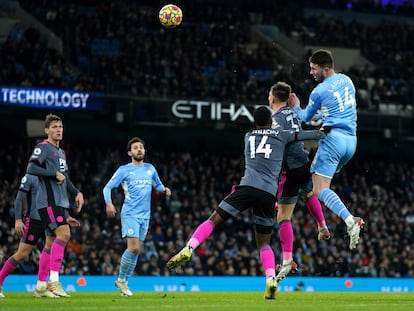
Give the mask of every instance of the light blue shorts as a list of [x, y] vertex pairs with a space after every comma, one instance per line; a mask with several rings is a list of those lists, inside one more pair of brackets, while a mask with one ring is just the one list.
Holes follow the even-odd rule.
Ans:
[[310, 172], [319, 175], [331, 178], [333, 178], [334, 174], [339, 172], [342, 168], [353, 156], [356, 150], [357, 141], [357, 137], [342, 132], [336, 129], [332, 129], [325, 138], [319, 141], [319, 146], [311, 166]]
[[132, 217], [121, 217], [122, 238], [131, 237], [137, 238], [142, 241], [144, 241], [146, 237], [148, 231], [150, 219], [143, 219]]

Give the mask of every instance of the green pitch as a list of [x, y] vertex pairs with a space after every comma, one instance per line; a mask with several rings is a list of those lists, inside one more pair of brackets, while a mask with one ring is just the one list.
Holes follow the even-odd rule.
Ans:
[[316, 311], [391, 311], [414, 310], [414, 293], [313, 293], [297, 292], [289, 293], [283, 292], [278, 294], [276, 300], [267, 301], [263, 299], [263, 293], [229, 292], [221, 292], [213, 293], [209, 292], [197, 293], [191, 292], [143, 293], [135, 292], [133, 297], [122, 297], [117, 293], [71, 293], [71, 298], [52, 299], [48, 298], [33, 298], [30, 293], [9, 293], [5, 292], [6, 298], [0, 300], [0, 311], [17, 311], [28, 310], [51, 311], [116, 310], [120, 311], [127, 310], [141, 310], [215, 311], [229, 310], [233, 311], [248, 310], [280, 310], [293, 311], [297, 310]]

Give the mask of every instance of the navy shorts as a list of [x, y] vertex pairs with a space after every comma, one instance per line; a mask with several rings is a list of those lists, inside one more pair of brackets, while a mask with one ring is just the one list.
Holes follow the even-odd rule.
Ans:
[[312, 183], [310, 169], [310, 162], [309, 162], [301, 167], [294, 169], [282, 171], [279, 179], [277, 198], [278, 203], [283, 204], [295, 204], [298, 200], [298, 193], [307, 193], [312, 191]]
[[42, 221], [25, 217], [23, 220], [26, 227], [22, 237], [21, 236], [20, 242], [23, 243], [31, 245], [36, 245], [38, 241], [40, 238], [44, 238], [45, 234], [45, 227]]
[[48, 206], [48, 207], [40, 209], [39, 210], [39, 214], [44, 226], [53, 232], [58, 227], [67, 224], [66, 217], [65, 209], [59, 206]]
[[249, 186], [242, 186], [238, 185], [233, 192], [226, 196], [220, 204], [216, 211], [221, 217], [225, 220], [231, 217], [236, 217], [241, 212], [247, 209], [251, 208], [253, 212], [253, 221], [255, 225], [255, 229], [258, 233], [267, 234], [272, 233], [275, 223], [275, 208], [274, 208], [276, 200], [275, 196], [265, 191]]

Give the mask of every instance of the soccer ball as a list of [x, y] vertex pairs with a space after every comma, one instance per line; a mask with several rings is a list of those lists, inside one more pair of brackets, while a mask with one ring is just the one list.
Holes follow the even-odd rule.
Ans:
[[159, 19], [162, 25], [167, 28], [174, 28], [180, 25], [182, 21], [183, 15], [181, 9], [177, 6], [173, 4], [169, 4], [164, 6], [163, 6], [159, 12]]

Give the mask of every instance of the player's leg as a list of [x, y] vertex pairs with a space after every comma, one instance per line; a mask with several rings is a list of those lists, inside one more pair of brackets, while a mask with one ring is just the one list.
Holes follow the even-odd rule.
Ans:
[[292, 214], [295, 207], [295, 203], [290, 204], [286, 204], [278, 203], [277, 217], [277, 221], [279, 225], [279, 236], [281, 243], [282, 250], [283, 256], [283, 264], [287, 264], [288, 262], [292, 261], [293, 257], [293, 246], [294, 236], [293, 229], [291, 221]]
[[138, 242], [135, 240], [131, 240], [132, 244], [127, 241], [127, 247], [130, 252], [134, 254], [134, 257], [130, 266], [126, 274], [126, 278], [128, 281], [128, 278], [132, 275], [135, 270], [136, 265], [138, 261], [140, 251], [141, 247], [144, 242], [148, 232], [149, 224], [149, 219], [137, 219], [138, 225], [138, 231], [139, 233], [137, 237], [138, 238]]
[[45, 245], [40, 256], [39, 261], [38, 278], [34, 293], [32, 294], [36, 297], [58, 298], [61, 296], [56, 295], [50, 291], [48, 287], [46, 282], [48, 277], [50, 273], [50, 250], [54, 241], [55, 237], [49, 230], [45, 230]]
[[330, 237], [330, 233], [327, 227], [321, 204], [317, 197], [313, 194], [312, 190], [313, 186], [312, 181], [310, 170], [311, 163], [309, 162], [302, 166], [291, 171], [290, 178], [294, 180], [298, 186], [297, 191], [297, 195], [303, 198], [308, 209], [317, 224], [318, 232], [318, 240], [328, 240]]
[[247, 203], [253, 207], [253, 219], [255, 231], [255, 238], [257, 249], [259, 250], [261, 263], [266, 279], [266, 286], [264, 296], [265, 299], [275, 299], [278, 285], [276, 280], [275, 261], [275, 255], [273, 250], [270, 246], [270, 240], [274, 230], [275, 220], [275, 207], [276, 197], [267, 192], [256, 189], [250, 189], [251, 194], [248, 197]]
[[[349, 249], [355, 249], [358, 243], [360, 231], [364, 224], [362, 218], [353, 216], [339, 197], [334, 191], [330, 189], [331, 181], [340, 164], [343, 165], [353, 156], [354, 148], [348, 148], [346, 144], [347, 136], [333, 136], [331, 134], [325, 138], [320, 144], [311, 168], [313, 187], [313, 192], [318, 198], [323, 203], [346, 223], [349, 236], [350, 236], [350, 242]], [[335, 153], [331, 151], [335, 149]]]
[[71, 297], [64, 291], [59, 279], [59, 275], [64, 255], [65, 248], [70, 238], [70, 228], [66, 221], [67, 216], [64, 208], [57, 206], [50, 206], [46, 208], [39, 209], [39, 214], [45, 227], [52, 231], [55, 237], [50, 249], [50, 276], [48, 284], [48, 289], [53, 293], [61, 297]]
[[318, 239], [319, 241], [324, 240], [328, 240], [331, 238], [331, 234], [326, 224], [326, 221], [322, 210], [322, 206], [320, 202], [316, 196], [315, 195], [314, 196], [312, 191], [310, 191], [302, 195], [305, 201], [305, 203], [309, 211], [317, 224], [318, 232]]
[[0, 298], [4, 298], [3, 287], [4, 282], [7, 277], [16, 270], [18, 264], [24, 260], [25, 258], [29, 256], [33, 248], [33, 245], [28, 244], [21, 242], [20, 241], [18, 248], [18, 249], [15, 254], [14, 254], [7, 259], [3, 265], [2, 269], [0, 271]]
[[[185, 263], [191, 258], [193, 250], [197, 248], [200, 244], [210, 236], [216, 226], [224, 222], [223, 217], [215, 210], [207, 220], [202, 223], [197, 227], [184, 248], [180, 250], [177, 254], [170, 258], [167, 263], [167, 267], [172, 270], [176, 270], [177, 268], [181, 266]], [[227, 219], [230, 216], [226, 216]]]
[[293, 260], [293, 249], [294, 235], [291, 220], [292, 215], [295, 205], [294, 203], [288, 204], [282, 204], [278, 204], [277, 220], [279, 224], [279, 236], [281, 244], [282, 250], [282, 265], [278, 265], [278, 273], [276, 277], [277, 281], [284, 279], [289, 273], [297, 271], [298, 267], [296, 263]]
[[206, 239], [209, 237], [216, 227], [224, 222], [231, 217], [235, 217], [242, 211], [249, 207], [246, 198], [249, 194], [251, 187], [235, 186], [232, 190], [230, 194], [225, 197], [220, 203], [216, 210], [212, 213], [208, 219], [198, 226], [188, 241], [186, 246], [182, 250], [172, 257], [170, 259], [167, 263], [167, 267], [172, 270], [175, 270], [190, 259], [193, 251], [195, 249]]
[[265, 275], [266, 279], [266, 284], [264, 296], [265, 299], [275, 299], [278, 285], [275, 275], [276, 274], [275, 269], [275, 255], [270, 245], [270, 241], [271, 233], [260, 233], [256, 230], [255, 234], [256, 244], [258, 248], [260, 254], [260, 258]]
[[[138, 258], [139, 253], [142, 243], [140, 239], [140, 220], [135, 217], [121, 217], [121, 230], [122, 238], [126, 239], [127, 247], [124, 251], [121, 257], [120, 268], [118, 277], [115, 282], [115, 286], [121, 291], [121, 295], [126, 296], [130, 296], [134, 295], [128, 286], [128, 279], [132, 274], [135, 269]], [[145, 221], [144, 233], [142, 239], [143, 241], [145, 238], [145, 236], [148, 229], [149, 221]]]
[[279, 179], [277, 196], [278, 198], [277, 221], [279, 225], [279, 235], [282, 251], [282, 265], [278, 265], [278, 273], [276, 277], [278, 281], [286, 277], [290, 272], [293, 266], [295, 272], [297, 269], [297, 265], [293, 261], [293, 252], [294, 234], [292, 224], [291, 222], [292, 216], [298, 197], [299, 188], [302, 183], [302, 175], [309, 172], [309, 168], [304, 167], [291, 170], [283, 171]]
[[137, 237], [126, 237], [127, 243], [127, 248], [122, 255], [120, 265], [120, 269], [119, 273], [118, 278], [115, 282], [115, 286], [120, 290], [123, 296], [130, 296], [134, 295], [128, 286], [128, 278], [132, 275], [137, 263], [140, 249], [141, 249], [142, 243]]

